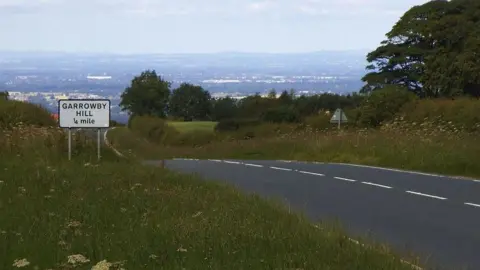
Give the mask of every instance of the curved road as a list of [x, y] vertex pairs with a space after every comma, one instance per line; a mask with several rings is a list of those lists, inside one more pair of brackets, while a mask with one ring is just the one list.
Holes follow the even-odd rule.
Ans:
[[[272, 161], [210, 160], [178, 159], [166, 161], [165, 167], [179, 171], [193, 173], [213, 179], [225, 181], [249, 192], [254, 192], [263, 196], [280, 198], [298, 210], [302, 211], [314, 220], [325, 219], [338, 219], [350, 233], [362, 236], [369, 232], [372, 238], [389, 244], [396, 249], [404, 252], [411, 251], [428, 260], [426, 264], [443, 269], [480, 269], [480, 181], [476, 180], [455, 179], [447, 177], [354, 165]], [[159, 161], [146, 161], [145, 164], [154, 164]]]

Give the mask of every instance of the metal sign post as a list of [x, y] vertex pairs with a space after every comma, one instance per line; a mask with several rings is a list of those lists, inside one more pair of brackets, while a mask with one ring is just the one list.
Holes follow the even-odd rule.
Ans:
[[72, 150], [72, 146], [71, 139], [72, 141], [71, 136], [72, 138], [71, 133], [71, 128], [68, 128], [68, 160], [71, 160]]
[[[110, 108], [110, 100], [106, 99], [67, 99], [67, 100], [58, 100], [58, 120], [60, 128], [68, 128], [68, 159], [71, 160], [72, 152], [72, 137], [71, 130], [72, 128], [79, 129], [97, 129], [97, 157], [99, 161], [101, 158], [101, 128], [110, 128], [110, 119], [111, 115]], [[86, 135], [94, 138], [93, 132], [87, 132]]]
[[101, 139], [101, 135], [100, 128], [98, 128], [97, 131], [97, 156], [99, 161], [101, 157], [101, 152], [100, 154], [101, 149], [100, 145]]

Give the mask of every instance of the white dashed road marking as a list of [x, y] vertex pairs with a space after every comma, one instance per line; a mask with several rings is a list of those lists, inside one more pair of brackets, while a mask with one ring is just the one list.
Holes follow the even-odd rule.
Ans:
[[272, 166], [269, 168], [279, 170], [289, 171], [292, 171], [292, 169], [286, 168], [276, 167]]
[[258, 167], [263, 167], [263, 165], [256, 164], [244, 163], [245, 166]]
[[242, 164], [240, 162], [234, 161], [228, 161], [224, 160], [225, 163], [234, 164]]
[[346, 178], [338, 177], [334, 177], [335, 179], [345, 181], [352, 182], [356, 182], [357, 180], [350, 179]]
[[480, 204], [469, 203], [467, 202], [463, 204], [476, 207], [480, 207]]
[[384, 185], [374, 183], [368, 182], [362, 182], [360, 183], [373, 186], [389, 189], [393, 188], [392, 187]]
[[432, 198], [443, 200], [446, 200], [447, 198], [437, 196], [423, 193], [411, 191], [405, 191], [408, 193], [421, 196]]
[[[277, 170], [289, 171], [293, 171], [304, 174], [319, 176], [325, 176], [325, 174], [318, 173], [306, 171], [296, 170], [288, 168], [284, 168], [280, 167], [270, 166], [269, 168]], [[221, 160], [213, 159], [208, 159], [209, 161], [216, 162], [222, 162], [230, 164], [242, 164], [246, 166], [255, 167], [264, 167], [264, 165], [248, 163], [244, 163], [236, 161]], [[411, 191], [407, 190], [405, 192], [410, 194], [427, 197], [442, 200], [447, 200], [447, 198], [419, 192]], [[379, 184], [370, 182], [359, 182], [366, 185], [379, 187], [387, 189], [391, 189], [394, 187]], [[357, 182], [357, 180], [347, 178], [339, 177], [333, 177], [334, 179], [351, 182]], [[466, 205], [480, 208], [480, 204], [465, 202], [464, 205]], [[199, 160], [197, 159], [182, 159], [185, 160]], [[472, 180], [479, 183], [480, 180]], [[281, 161], [284, 162], [292, 162], [290, 161]], [[181, 158], [176, 160], [182, 160]]]
[[323, 174], [317, 173], [305, 171], [298, 171], [299, 173], [312, 175], [321, 176], [326, 176]]

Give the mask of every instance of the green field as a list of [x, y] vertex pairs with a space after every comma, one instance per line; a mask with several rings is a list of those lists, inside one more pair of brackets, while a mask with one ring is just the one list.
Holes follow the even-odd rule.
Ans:
[[214, 128], [217, 123], [218, 122], [206, 121], [193, 121], [189, 122], [175, 121], [169, 121], [168, 124], [169, 125], [173, 127], [180, 132], [184, 133], [198, 131], [202, 132], [205, 131], [212, 131], [213, 133]]

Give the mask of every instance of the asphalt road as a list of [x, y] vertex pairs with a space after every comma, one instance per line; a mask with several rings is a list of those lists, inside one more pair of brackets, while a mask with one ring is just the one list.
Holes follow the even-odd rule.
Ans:
[[[186, 160], [166, 160], [167, 168], [185, 172], [197, 173], [208, 178], [228, 182], [246, 191], [269, 197], [280, 198], [298, 210], [302, 211], [313, 220], [328, 219], [338, 219], [351, 234], [359, 236], [369, 233], [371, 238], [386, 243], [402, 252], [411, 251], [428, 260], [430, 265], [444, 269], [480, 269], [480, 181], [459, 179], [365, 167], [337, 164], [321, 164], [298, 162], [260, 161]], [[146, 161], [151, 164], [156, 161]]]

